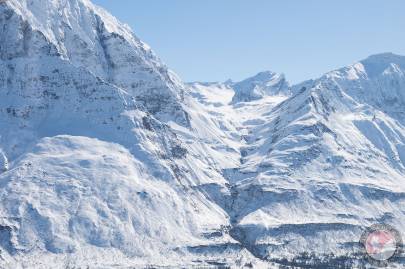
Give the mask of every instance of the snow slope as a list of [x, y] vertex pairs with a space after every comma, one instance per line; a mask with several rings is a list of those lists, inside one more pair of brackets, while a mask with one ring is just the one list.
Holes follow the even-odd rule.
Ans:
[[0, 4], [0, 268], [61, 268], [65, 267], [118, 268], [156, 266], [180, 267], [203, 266], [220, 266], [264, 268], [312, 263], [317, 266], [344, 264], [353, 267], [358, 263], [358, 241], [363, 228], [377, 222], [387, 222], [400, 229], [405, 226], [404, 206], [405, 140], [405, 57], [389, 54], [376, 55], [347, 67], [326, 74], [320, 78], [291, 86], [283, 75], [267, 71], [237, 83], [182, 83], [127, 26], [87, 0], [7, 0]]
[[[404, 58], [396, 55], [384, 54], [374, 56], [348, 67], [328, 73], [319, 79], [305, 82], [291, 87], [292, 97], [274, 94], [265, 98], [235, 104], [225, 101], [220, 105], [204, 107], [209, 112], [220, 109], [231, 113], [214, 113], [215, 117], [234, 124], [243, 136], [239, 140], [240, 163], [232, 168], [224, 167], [223, 173], [228, 181], [229, 197], [211, 195], [230, 215], [232, 225], [231, 236], [242, 243], [257, 257], [287, 265], [299, 266], [312, 262], [320, 266], [327, 264], [355, 267], [360, 251], [358, 241], [364, 228], [376, 223], [385, 222], [397, 227], [402, 233], [405, 221], [403, 207], [405, 201], [403, 147], [405, 140], [402, 114], [405, 110], [402, 99], [405, 88], [403, 84], [403, 68], [399, 67]], [[231, 86], [221, 85], [194, 84], [195, 95], [206, 104], [213, 92], [227, 96], [226, 91], [232, 91]], [[216, 96], [211, 102], [221, 98]]]

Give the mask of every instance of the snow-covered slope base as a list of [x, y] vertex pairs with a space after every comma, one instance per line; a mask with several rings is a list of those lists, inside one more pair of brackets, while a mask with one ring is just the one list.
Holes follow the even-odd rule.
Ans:
[[[84, 262], [93, 265], [92, 256], [100, 265], [117, 263], [123, 265], [118, 259], [124, 259], [128, 264], [149, 265], [160, 265], [193, 264], [192, 256], [185, 255], [188, 251], [187, 247], [203, 245], [215, 245], [212, 240], [197, 235], [226, 225], [226, 217], [219, 211], [215, 214], [214, 209], [207, 204], [201, 203], [202, 198], [178, 187], [173, 187], [170, 183], [151, 177], [142, 163], [135, 159], [127, 149], [117, 144], [109, 143], [92, 138], [73, 136], [57, 136], [42, 139], [25, 155], [20, 158], [9, 172], [1, 176], [1, 220], [0, 232], [3, 263], [8, 258], [10, 268], [15, 268], [14, 260], [27, 266], [33, 264], [32, 257], [44, 257], [55, 260], [55, 264], [69, 263], [83, 266]], [[232, 243], [228, 254], [236, 260], [242, 260], [249, 254], [232, 251]], [[229, 244], [217, 236], [216, 245]], [[238, 249], [237, 244], [233, 242], [234, 248]], [[219, 263], [218, 257], [214, 258]]]
[[186, 85], [161, 63], [148, 46], [138, 39], [129, 28], [87, 0], [7, 0], [0, 3], [0, 268], [125, 268], [162, 267], [173, 268], [197, 266], [243, 268], [276, 268], [280, 266], [307, 266], [321, 268], [350, 268], [362, 264], [358, 241], [364, 228], [375, 223], [385, 222], [397, 227], [403, 234], [405, 225], [405, 57], [389, 54], [377, 55], [348, 67], [328, 73], [321, 78], [290, 86], [284, 75], [266, 71], [238, 83], [195, 83]]

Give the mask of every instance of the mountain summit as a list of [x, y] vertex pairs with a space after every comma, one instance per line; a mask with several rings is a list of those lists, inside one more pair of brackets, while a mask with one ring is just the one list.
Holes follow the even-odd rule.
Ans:
[[289, 88], [289, 84], [283, 74], [279, 74], [269, 71], [264, 71], [266, 72], [261, 72], [254, 76], [238, 83], [233, 84], [233, 88], [235, 91], [235, 95], [232, 101], [233, 103], [242, 102], [246, 102], [260, 99], [266, 96], [272, 95], [283, 94], [287, 94]]
[[400, 69], [404, 70], [405, 68], [405, 56], [402, 56], [391, 53], [381, 53], [383, 54], [379, 54], [373, 55], [364, 60], [360, 62], [364, 67], [367, 74], [371, 77], [378, 75], [382, 73], [386, 70], [393, 66], [397, 66], [399, 70]]

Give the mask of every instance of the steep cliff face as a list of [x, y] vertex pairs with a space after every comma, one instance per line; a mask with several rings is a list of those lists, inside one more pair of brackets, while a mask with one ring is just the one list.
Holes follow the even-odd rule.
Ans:
[[[184, 86], [156, 57], [147, 46], [136, 38], [130, 30], [104, 11], [94, 6], [88, 1], [17, 1], [12, 0], [3, 2], [0, 6], [1, 39], [0, 52], [2, 63], [0, 67], [0, 90], [1, 98], [0, 105], [2, 136], [5, 151], [9, 158], [14, 159], [24, 152], [25, 148], [41, 137], [61, 134], [84, 135], [122, 144], [136, 151], [143, 151], [136, 146], [142, 138], [130, 130], [139, 126], [139, 122], [152, 121], [156, 118], [176, 122], [183, 126], [189, 126], [189, 119], [181, 104]], [[165, 139], [175, 141], [174, 136], [168, 133]], [[159, 149], [165, 152], [168, 147], [160, 143]]]
[[[1, 60], [6, 61], [12, 61], [10, 68], [18, 64], [25, 65], [29, 58], [32, 64], [42, 65], [47, 57], [57, 58], [67, 62], [77, 68], [83, 68], [96, 77], [116, 86], [134, 96], [140, 106], [145, 108], [148, 112], [163, 117], [166, 113], [176, 117], [177, 121], [187, 125], [187, 116], [180, 105], [183, 95], [184, 87], [177, 77], [164, 66], [147, 45], [140, 41], [127, 26], [120, 23], [113, 17], [101, 9], [95, 6], [89, 1], [71, 0], [67, 1], [56, 1], [42, 0], [38, 1], [22, 0], [8, 0], [1, 4], [1, 22], [3, 26], [1, 30]], [[21, 59], [26, 59], [22, 64]]]

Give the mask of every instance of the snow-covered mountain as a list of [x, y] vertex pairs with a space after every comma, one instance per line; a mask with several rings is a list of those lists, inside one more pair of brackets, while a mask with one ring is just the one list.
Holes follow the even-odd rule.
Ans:
[[288, 94], [290, 89], [289, 84], [283, 74], [279, 74], [269, 71], [259, 73], [253, 77], [247, 79], [238, 83], [233, 84], [232, 87], [236, 93], [232, 99], [233, 103], [250, 101], [260, 99], [266, 96], [276, 95], [283, 94]]
[[[405, 110], [401, 97], [403, 93], [403, 69], [397, 68], [395, 73], [390, 72], [394, 63], [400, 61], [404, 57], [390, 55], [392, 64], [385, 63], [386, 55], [377, 55], [347, 68], [329, 73], [314, 82], [311, 87], [302, 89], [296, 94], [264, 113], [254, 116], [263, 120], [249, 127], [249, 134], [245, 137], [246, 144], [242, 149], [241, 165], [227, 172], [229, 181], [233, 181], [233, 200], [229, 210], [234, 224], [233, 237], [246, 241], [254, 255], [273, 260], [292, 259], [300, 253], [305, 256], [304, 252], [322, 253], [326, 256], [342, 256], [355, 255], [357, 242], [363, 228], [379, 222], [387, 222], [402, 230], [404, 226], [404, 151], [405, 140], [403, 120], [400, 116]], [[367, 70], [370, 59], [377, 61], [381, 60], [380, 73], [371, 74], [363, 71], [363, 76], [356, 78], [348, 70], [362, 66], [362, 70]], [[382, 96], [390, 96], [392, 92], [398, 93], [397, 99]], [[352, 85], [363, 85], [363, 93]], [[380, 96], [380, 103], [376, 102], [375, 96]]]
[[[291, 87], [292, 95], [279, 94], [252, 101], [233, 104], [230, 97], [233, 89], [220, 84], [207, 85], [201, 84], [192, 85], [194, 95], [204, 102], [207, 113], [232, 124], [243, 135], [239, 145], [240, 163], [232, 169], [224, 168], [223, 173], [229, 182], [230, 196], [226, 198], [222, 196], [217, 200], [228, 213], [232, 224], [231, 235], [257, 257], [288, 265], [302, 265], [311, 260], [318, 266], [354, 266], [359, 253], [358, 241], [364, 228], [376, 223], [389, 223], [402, 231], [405, 223], [403, 205], [405, 196], [404, 181], [404, 128], [402, 114], [405, 110], [401, 97], [405, 89], [403, 85], [403, 68], [392, 69], [393, 64], [398, 66], [405, 57], [382, 53], [348, 67], [328, 73], [319, 79], [305, 82]], [[222, 98], [213, 94], [222, 94], [223, 104], [214, 101]], [[361, 70], [361, 74], [347, 71], [356, 69]], [[212, 195], [213, 199], [218, 199], [218, 195]]]
[[0, 74], [0, 146], [3, 163], [0, 178], [0, 211], [1, 265], [16, 269], [17, 265], [35, 268], [31, 263], [39, 260], [44, 264], [55, 255], [60, 263], [79, 263], [81, 259], [91, 265], [95, 259], [101, 265], [117, 262], [125, 256], [136, 257], [130, 262], [148, 264], [171, 264], [191, 262], [193, 258], [181, 259], [189, 247], [229, 243], [226, 236], [212, 238], [206, 235], [228, 225], [228, 217], [220, 207], [191, 187], [207, 179], [215, 181], [196, 165], [208, 163], [209, 159], [194, 160], [189, 148], [167, 124], [174, 124], [180, 128], [190, 128], [189, 118], [182, 101], [185, 87], [128, 28], [101, 9], [84, 0], [52, 1], [29, 1], [11, 0], [0, 3]]
[[297, 85], [290, 85], [284, 75], [267, 71], [237, 83], [199, 83], [185, 84], [158, 59], [147, 45], [138, 39], [128, 27], [88, 0], [7, 0], [0, 3], [0, 268], [118, 268], [156, 266], [183, 267], [200, 266], [246, 268], [313, 265], [321, 268], [327, 265], [353, 267], [360, 262], [358, 241], [364, 228], [374, 223], [385, 222], [403, 230], [405, 226], [405, 121], [405, 57], [391, 54], [381, 54]]

